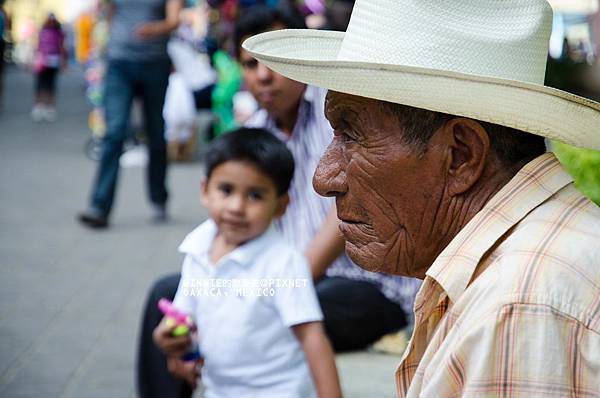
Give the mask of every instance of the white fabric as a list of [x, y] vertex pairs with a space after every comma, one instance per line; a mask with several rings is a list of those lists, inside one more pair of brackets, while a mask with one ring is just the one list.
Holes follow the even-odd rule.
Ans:
[[170, 75], [163, 108], [163, 116], [165, 124], [165, 140], [170, 141], [186, 142], [192, 137], [194, 128], [196, 121], [196, 112], [194, 100], [192, 92], [187, 86], [183, 77], [180, 72], [174, 72]]
[[562, 91], [543, 86], [549, 39], [552, 22], [552, 10], [545, 0], [461, 0], [449, 1], [423, 0], [356, 0], [347, 32], [336, 32], [305, 30], [282, 30], [263, 33], [245, 40], [243, 47], [262, 63], [279, 73], [295, 80], [350, 94], [468, 117], [515, 128], [577, 146], [600, 149], [600, 104]]
[[208, 55], [198, 52], [188, 43], [177, 38], [173, 38], [168, 42], [167, 51], [176, 71], [182, 75], [187, 87], [191, 90], [198, 90], [212, 84], [215, 84], [217, 80], [217, 74], [210, 64], [210, 59]]
[[[182, 276], [174, 301], [176, 307], [195, 316], [198, 327], [200, 351], [205, 359], [202, 375], [206, 398], [249, 397], [279, 398], [316, 397], [316, 392], [301, 346], [290, 327], [299, 324], [323, 319], [306, 261], [302, 255], [283, 241], [272, 226], [259, 237], [237, 248], [214, 265], [209, 262], [209, 251], [218, 227], [209, 219], [189, 234], [178, 249], [186, 255], [182, 270]], [[234, 284], [245, 280], [252, 282], [256, 280], [263, 281], [267, 284], [286, 281], [300, 287], [274, 287], [274, 295], [260, 287], [264, 295], [258, 296], [255, 291], [251, 294], [240, 294]], [[212, 283], [212, 288], [203, 288], [207, 283]]]

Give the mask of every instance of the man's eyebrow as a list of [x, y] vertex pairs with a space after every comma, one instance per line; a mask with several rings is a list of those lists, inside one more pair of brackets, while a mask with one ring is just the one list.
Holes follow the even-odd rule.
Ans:
[[325, 110], [325, 116], [329, 119], [338, 119], [344, 115], [346, 113], [347, 107], [343, 104], [330, 105], [330, 100], [329, 96], [326, 97]]

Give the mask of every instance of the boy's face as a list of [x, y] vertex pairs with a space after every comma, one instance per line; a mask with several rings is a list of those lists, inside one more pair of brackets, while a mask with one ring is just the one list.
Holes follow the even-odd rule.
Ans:
[[224, 237], [227, 244], [238, 246], [262, 234], [269, 226], [272, 220], [283, 215], [289, 201], [288, 194], [279, 196], [273, 181], [255, 166], [245, 161], [227, 161], [214, 168], [209, 179], [202, 183], [201, 201], [208, 210], [210, 216], [218, 226], [219, 233]]
[[[266, 110], [270, 116], [276, 119], [283, 118], [290, 114], [299, 103], [305, 88], [305, 84], [289, 79], [271, 70], [264, 65], [259, 63], [246, 51], [240, 47], [239, 57], [239, 61], [242, 67], [242, 73], [245, 84], [247, 88], [262, 108]], [[272, 30], [283, 29], [283, 26], [275, 25]]]

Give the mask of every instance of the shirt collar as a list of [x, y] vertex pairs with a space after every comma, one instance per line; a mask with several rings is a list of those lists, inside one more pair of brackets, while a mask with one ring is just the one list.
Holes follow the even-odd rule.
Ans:
[[[217, 226], [212, 219], [209, 219], [202, 224], [188, 235], [180, 245], [178, 250], [182, 253], [191, 255], [198, 261], [208, 261], [210, 252], [214, 238], [217, 233]], [[243, 266], [247, 264], [251, 264], [253, 259], [278, 235], [272, 223], [268, 229], [259, 236], [238, 247], [222, 258], [219, 262], [226, 260], [231, 261]]]
[[472, 278], [477, 266], [484, 255], [507, 231], [518, 223], [529, 213], [565, 186], [571, 183], [572, 179], [566, 172], [552, 153], [546, 153], [527, 164], [496, 194], [489, 201], [467, 224], [436, 259], [425, 274], [440, 284], [452, 302], [456, 302], [460, 296], [464, 292]]

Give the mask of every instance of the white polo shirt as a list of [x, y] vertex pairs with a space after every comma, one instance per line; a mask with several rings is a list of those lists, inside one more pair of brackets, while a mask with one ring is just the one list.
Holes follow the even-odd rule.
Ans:
[[194, 316], [198, 326], [200, 352], [206, 361], [202, 369], [202, 381], [206, 388], [205, 398], [244, 397], [277, 398], [316, 397], [316, 393], [304, 353], [290, 326], [323, 319], [306, 260], [303, 255], [283, 240], [272, 226], [259, 237], [241, 246], [222, 258], [214, 266], [209, 259], [209, 253], [217, 228], [213, 220], [208, 220], [198, 227], [187, 236], [178, 250], [186, 254], [183, 264], [181, 280], [174, 301], [176, 307]]

